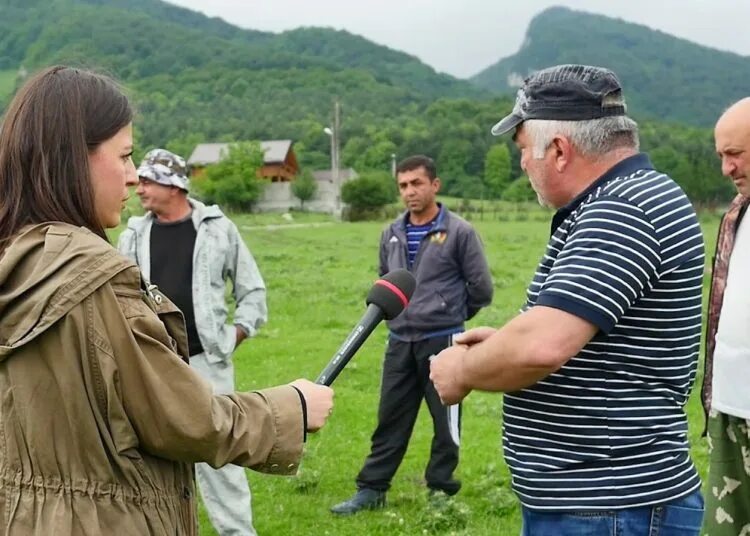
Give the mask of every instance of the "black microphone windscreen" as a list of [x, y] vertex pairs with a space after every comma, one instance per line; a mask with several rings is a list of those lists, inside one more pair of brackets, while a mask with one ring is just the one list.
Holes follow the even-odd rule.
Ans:
[[387, 320], [391, 320], [400, 314], [407, 305], [416, 287], [416, 282], [412, 274], [407, 269], [396, 269], [386, 274], [380, 279], [375, 282], [368, 295], [366, 301], [368, 305], [373, 304], [382, 309], [384, 316]]

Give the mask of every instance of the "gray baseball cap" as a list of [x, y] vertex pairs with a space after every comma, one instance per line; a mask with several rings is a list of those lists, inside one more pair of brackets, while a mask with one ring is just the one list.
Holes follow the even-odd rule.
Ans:
[[166, 186], [174, 186], [186, 191], [188, 191], [188, 185], [187, 168], [185, 160], [182, 157], [164, 149], [156, 149], [151, 150], [147, 153], [137, 170], [138, 177], [153, 181]]
[[569, 121], [580, 121], [612, 116], [626, 115], [626, 109], [622, 95], [621, 85], [615, 73], [606, 68], [582, 65], [559, 65], [538, 71], [528, 77], [518, 91], [513, 111], [492, 127], [491, 133], [497, 137], [514, 129], [524, 121], [530, 119], [539, 119]]

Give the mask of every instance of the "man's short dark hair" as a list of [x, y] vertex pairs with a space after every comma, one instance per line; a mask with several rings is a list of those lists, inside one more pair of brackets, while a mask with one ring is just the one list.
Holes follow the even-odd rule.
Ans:
[[430, 180], [434, 180], [437, 176], [437, 172], [435, 162], [430, 158], [424, 155], [412, 155], [400, 161], [397, 166], [396, 169], [397, 174], [418, 169], [423, 166]]

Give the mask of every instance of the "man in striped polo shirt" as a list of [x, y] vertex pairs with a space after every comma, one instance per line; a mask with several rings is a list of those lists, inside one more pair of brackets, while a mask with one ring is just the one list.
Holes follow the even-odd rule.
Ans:
[[511, 471], [513, 487], [522, 504], [524, 535], [698, 535], [704, 511], [699, 477], [689, 455], [685, 406], [694, 382], [699, 351], [704, 243], [692, 205], [674, 180], [654, 169], [647, 156], [638, 152], [637, 124], [626, 116], [620, 82], [610, 70], [591, 66], [563, 65], [542, 70], [529, 77], [519, 91], [513, 112], [491, 129], [496, 136], [513, 130], [522, 165], [542, 203], [558, 209], [552, 221], [550, 240], [527, 291], [527, 300], [520, 314], [500, 329], [482, 328], [468, 331], [433, 361], [431, 376], [444, 404], [460, 402], [472, 389], [504, 392], [503, 452]]

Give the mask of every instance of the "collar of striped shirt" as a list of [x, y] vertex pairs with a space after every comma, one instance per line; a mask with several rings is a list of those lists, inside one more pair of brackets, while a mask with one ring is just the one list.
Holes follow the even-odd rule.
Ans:
[[[432, 230], [445, 230], [444, 224], [445, 216], [445, 211], [442, 203], [438, 202], [437, 204], [439, 210], [437, 215], [431, 221], [423, 225], [430, 225], [434, 223]], [[408, 210], [403, 213], [402, 224], [401, 222], [403, 228], [406, 229], [409, 224], [413, 225], [410, 221], [410, 214]]]
[[624, 159], [617, 163], [596, 180], [587, 188], [569, 203], [557, 211], [552, 219], [550, 235], [554, 233], [563, 221], [593, 192], [607, 182], [615, 178], [629, 175], [639, 170], [648, 169], [655, 169], [647, 154], [640, 153]]

